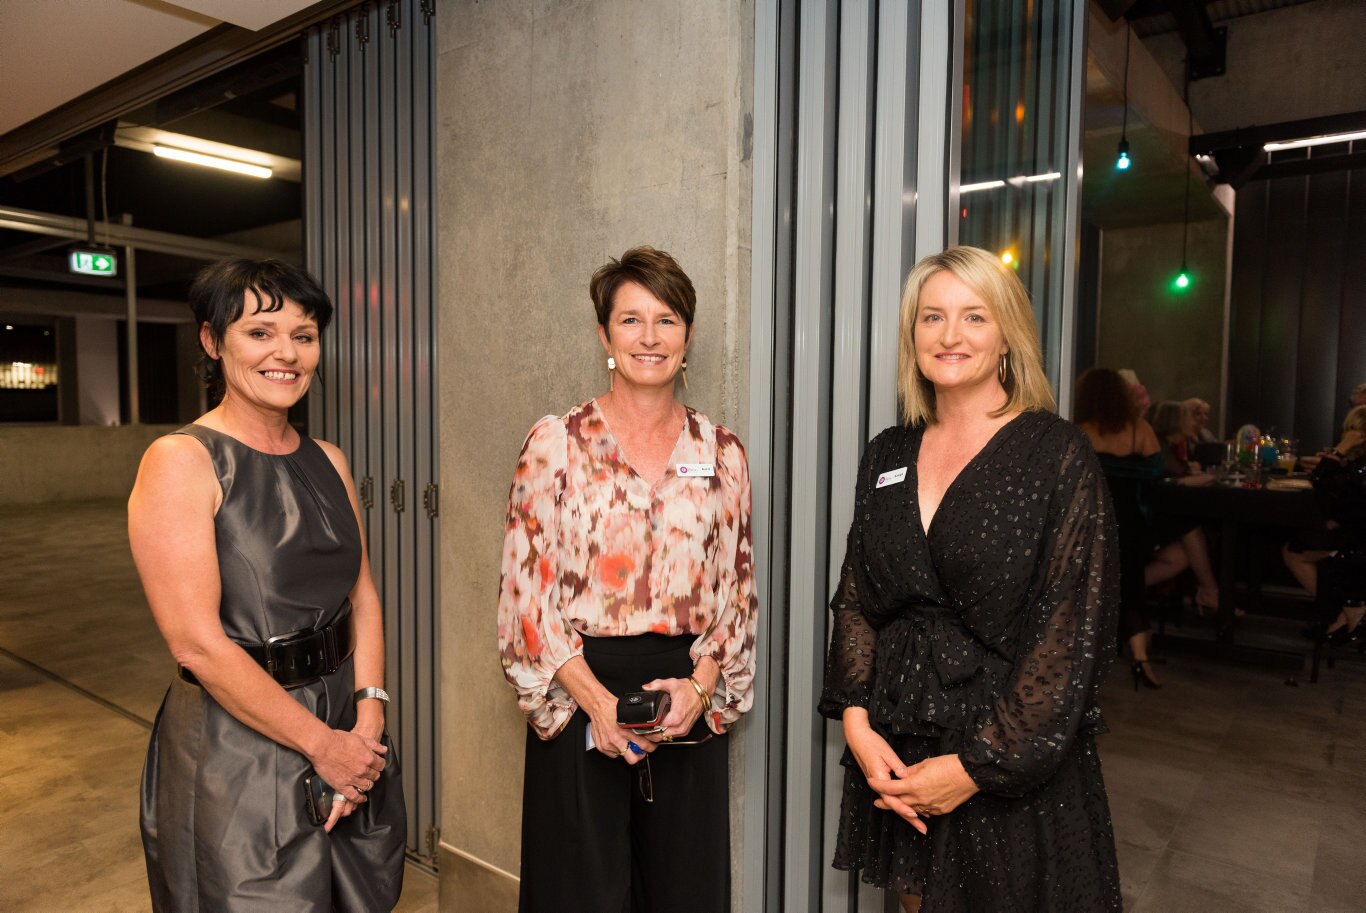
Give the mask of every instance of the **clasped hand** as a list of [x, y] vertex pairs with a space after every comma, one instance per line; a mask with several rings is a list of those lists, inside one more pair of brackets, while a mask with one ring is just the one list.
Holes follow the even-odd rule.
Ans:
[[929, 831], [923, 818], [950, 813], [978, 791], [956, 755], [934, 756], [914, 765], [906, 765], [883, 737], [867, 726], [846, 726], [846, 740], [869, 785], [878, 795], [874, 806], [897, 814], [923, 834]]
[[[660, 743], [685, 735], [690, 731], [702, 713], [701, 699], [687, 678], [655, 679], [642, 686], [642, 690], [667, 692], [670, 696], [670, 709], [664, 718], [662, 731], [653, 733], [620, 729], [616, 724], [616, 699], [606, 702], [596, 714], [590, 714], [590, 724], [595, 749], [609, 757], [620, 757], [633, 766], [655, 750]], [[639, 753], [630, 749], [635, 746]]]
[[366, 801], [366, 794], [378, 780], [386, 764], [384, 756], [389, 749], [376, 739], [359, 731], [330, 730], [320, 750], [309, 758], [317, 775], [337, 792], [331, 814], [324, 828], [330, 832], [340, 818], [349, 815], [357, 806]]

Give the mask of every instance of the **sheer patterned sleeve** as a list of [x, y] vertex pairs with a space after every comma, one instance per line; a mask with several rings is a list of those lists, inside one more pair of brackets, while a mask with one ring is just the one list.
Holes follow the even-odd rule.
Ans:
[[959, 755], [967, 772], [982, 791], [1017, 798], [1047, 780], [1064, 758], [1083, 722], [1095, 715], [1095, 696], [1102, 674], [1115, 652], [1118, 594], [1118, 540], [1102, 475], [1090, 448], [1078, 433], [1064, 442], [1062, 466], [1051, 499], [1040, 561], [1046, 562], [1039, 594], [1022, 621], [1017, 659], [1007, 687], [967, 733]]
[[562, 664], [583, 651], [581, 638], [562, 616], [559, 604], [557, 537], [558, 502], [564, 490], [567, 467], [566, 428], [560, 417], [546, 416], [534, 426], [523, 445], [509, 495], [499, 595], [498, 630], [502, 666], [509, 682], [517, 690], [519, 706], [540, 738], [552, 739], [573, 715], [575, 703], [553, 677]]
[[757, 599], [754, 582], [751, 528], [751, 488], [745, 452], [738, 439], [726, 429], [717, 428], [717, 474], [723, 487], [724, 514], [717, 554], [718, 562], [716, 616], [698, 639], [691, 651], [694, 661], [705, 655], [713, 656], [722, 674], [706, 721], [713, 732], [722, 733], [752, 706], [757, 620]]
[[833, 615], [830, 644], [827, 653], [823, 687], [817, 710], [820, 714], [833, 720], [841, 719], [843, 711], [850, 706], [867, 708], [871, 703], [876, 633], [863, 612], [860, 600], [859, 570], [863, 565], [863, 520], [868, 510], [870, 467], [879, 442], [876, 438], [865, 451], [856, 486], [854, 511], [839, 582], [829, 606]]

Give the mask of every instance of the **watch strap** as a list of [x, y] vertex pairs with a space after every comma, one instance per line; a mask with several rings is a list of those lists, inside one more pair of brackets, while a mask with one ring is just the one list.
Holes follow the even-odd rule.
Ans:
[[364, 699], [377, 699], [388, 705], [390, 701], [390, 697], [384, 689], [372, 686], [357, 690], [354, 695], [354, 700], [357, 702]]

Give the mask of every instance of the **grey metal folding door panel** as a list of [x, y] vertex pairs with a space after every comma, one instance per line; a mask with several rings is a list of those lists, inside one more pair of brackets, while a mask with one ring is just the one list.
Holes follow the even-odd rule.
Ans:
[[434, 270], [436, 237], [433, 200], [433, 0], [389, 0], [364, 4], [308, 34], [308, 65], [305, 81], [306, 206], [309, 265], [337, 304], [337, 317], [325, 340], [328, 377], [321, 406], [314, 413], [316, 432], [337, 442], [348, 455], [361, 499], [371, 565], [385, 608], [387, 686], [393, 699], [387, 720], [403, 766], [410, 856], [434, 868], [438, 835], [437, 640], [437, 457]]
[[[1059, 19], [1046, 44], [1022, 29], [1007, 0], [977, 0], [975, 24], [965, 14], [967, 0], [757, 0], [750, 455], [755, 484], [756, 544], [761, 604], [760, 641], [764, 660], [747, 740], [744, 910], [862, 913], [895, 909], [895, 899], [830, 868], [843, 777], [841, 728], [820, 722], [814, 712], [829, 621], [826, 605], [842, 563], [859, 459], [868, 437], [896, 421], [900, 289], [914, 260], [956, 242], [960, 226], [959, 171], [1002, 152], [1000, 135], [974, 137], [983, 147], [963, 156], [964, 48], [985, 28], [1006, 28], [1004, 43], [1017, 66], [994, 73], [1003, 97], [1028, 90], [1046, 113], [1040, 125], [1053, 140], [1047, 148], [1065, 204], [1046, 214], [1020, 210], [1018, 220], [1049, 239], [1051, 282], [1042, 326], [1054, 378], [1070, 364], [1070, 318], [1063, 289], [1073, 257], [1082, 57], [1077, 6], [1068, 21], [1063, 0], [1046, 0]], [[1026, 59], [1032, 55], [1054, 68], [1045, 79]]]

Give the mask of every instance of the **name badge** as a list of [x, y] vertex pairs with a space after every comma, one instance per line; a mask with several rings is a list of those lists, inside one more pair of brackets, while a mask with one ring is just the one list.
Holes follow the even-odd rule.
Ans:
[[712, 477], [715, 475], [714, 464], [710, 463], [680, 463], [677, 467], [677, 475], [681, 477], [687, 476]]
[[878, 478], [875, 487], [879, 489], [888, 486], [900, 483], [905, 480], [907, 473], [907, 467], [902, 467], [883, 473]]

